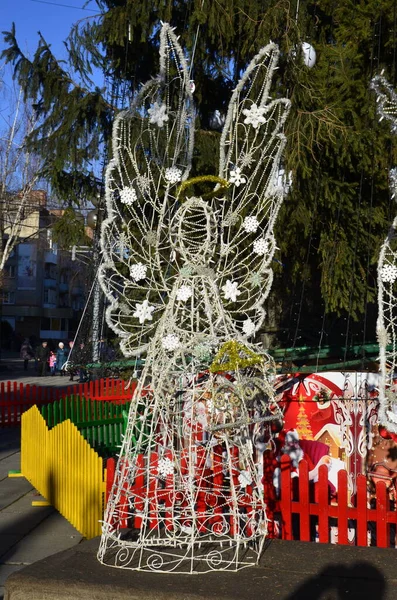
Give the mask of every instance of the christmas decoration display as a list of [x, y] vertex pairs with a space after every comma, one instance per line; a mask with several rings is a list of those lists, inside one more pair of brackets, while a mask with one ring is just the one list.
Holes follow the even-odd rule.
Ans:
[[[392, 432], [397, 434], [397, 396], [394, 390], [393, 382], [397, 368], [397, 292], [395, 284], [397, 276], [397, 215], [391, 226], [387, 237], [382, 245], [378, 261], [378, 309], [377, 332], [380, 355], [380, 369], [381, 375], [379, 387], [379, 422]], [[397, 95], [383, 75], [372, 78], [371, 87], [377, 95], [377, 108], [381, 121], [385, 118], [390, 121], [392, 131], [397, 133]], [[395, 195], [395, 170], [391, 169], [389, 178], [391, 195]]]
[[[273, 229], [284, 195], [284, 188], [274, 186], [286, 140], [282, 129], [290, 107], [288, 99], [269, 96], [279, 54], [278, 46], [271, 42], [254, 57], [233, 92], [221, 136], [219, 174], [189, 178], [194, 142], [194, 107], [186, 57], [171, 26], [163, 24], [160, 33], [160, 73], [139, 91], [129, 111], [120, 114], [115, 121], [113, 137], [114, 156], [107, 169], [106, 188], [108, 217], [103, 223], [101, 240], [104, 260], [99, 277], [109, 303], [106, 315], [108, 323], [121, 338], [120, 346], [127, 357], [146, 353], [145, 367], [134, 394], [113, 486], [107, 506], [98, 558], [102, 562], [115, 567], [162, 572], [196, 572], [236, 569], [257, 563], [266, 536], [267, 522], [260, 462], [264, 456], [253, 447], [252, 439], [261, 434], [271, 421], [283, 419], [269, 380], [275, 368], [268, 355], [246, 340], [256, 333], [264, 318], [263, 302], [268, 296], [272, 280], [271, 264], [276, 247]], [[122, 189], [136, 190], [136, 201], [123, 202]], [[132, 523], [137, 531], [123, 530]], [[126, 251], [120, 252], [120, 237]]]

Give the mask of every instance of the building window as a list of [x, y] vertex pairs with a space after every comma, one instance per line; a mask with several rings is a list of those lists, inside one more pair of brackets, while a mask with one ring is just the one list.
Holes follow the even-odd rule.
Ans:
[[52, 331], [68, 331], [68, 319], [60, 318], [47, 318], [41, 317], [41, 330]]
[[47, 304], [56, 304], [57, 302], [57, 296], [55, 291], [50, 289], [45, 289], [44, 292], [44, 303]]
[[15, 304], [15, 296], [14, 292], [4, 291], [0, 291], [0, 304], [5, 304], [3, 305], [10, 304]]
[[15, 278], [16, 274], [16, 269], [15, 265], [6, 265], [4, 268], [4, 276], [7, 278]]

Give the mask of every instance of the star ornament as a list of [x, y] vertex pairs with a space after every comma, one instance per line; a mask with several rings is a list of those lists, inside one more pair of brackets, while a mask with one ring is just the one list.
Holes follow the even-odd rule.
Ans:
[[230, 300], [234, 302], [236, 302], [237, 298], [241, 293], [241, 292], [238, 288], [238, 283], [230, 280], [227, 280], [225, 285], [221, 287], [224, 293], [224, 299], [226, 300]]
[[135, 307], [135, 311], [133, 314], [133, 316], [139, 319], [140, 324], [142, 324], [147, 320], [152, 320], [152, 314], [155, 309], [155, 306], [153, 306], [149, 305], [148, 300], [144, 300], [141, 304], [137, 303]]
[[258, 107], [254, 102], [250, 109], [245, 109], [241, 112], [247, 117], [244, 120], [244, 124], [252, 125], [253, 128], [256, 129], [266, 122], [266, 118], [263, 116], [266, 111], [266, 107]]
[[159, 128], [163, 127], [165, 122], [166, 122], [170, 119], [166, 113], [167, 108], [164, 103], [160, 105], [156, 102], [155, 102], [152, 107], [148, 109], [148, 113], [150, 116], [149, 123], [156, 124]]

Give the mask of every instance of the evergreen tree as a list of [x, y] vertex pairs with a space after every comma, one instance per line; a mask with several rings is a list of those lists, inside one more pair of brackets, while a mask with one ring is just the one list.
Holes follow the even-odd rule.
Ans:
[[[285, 130], [288, 140], [285, 170], [292, 173], [293, 183], [278, 222], [279, 267], [273, 291], [273, 323], [285, 326], [278, 339], [286, 345], [318, 344], [320, 334], [322, 343], [358, 343], [375, 338], [374, 321], [377, 253], [393, 213], [388, 187], [388, 170], [396, 162], [395, 149], [387, 125], [377, 123], [374, 98], [369, 89], [370, 78], [384, 67], [389, 81], [396, 82], [396, 8], [394, 0], [372, 0], [338, 3], [333, 0], [290, 2], [286, 0], [221, 0], [212, 3], [207, 0], [97, 0], [98, 15], [75, 24], [67, 41], [69, 64], [59, 63], [42, 36], [32, 61], [25, 56], [18, 45], [14, 27], [5, 36], [6, 47], [1, 56], [14, 65], [15, 76], [24, 89], [25, 98], [34, 101], [40, 124], [29, 138], [32, 149], [46, 157], [46, 173], [57, 192], [76, 199], [96, 193], [101, 185], [92, 166], [95, 161], [107, 162], [111, 148], [111, 124], [116, 112], [127, 105], [140, 84], [157, 72], [159, 19], [174, 24], [190, 56], [198, 111], [194, 174], [215, 174], [222, 114], [242, 70], [258, 49], [272, 39], [279, 43], [282, 53], [278, 85], [280, 95], [289, 94], [293, 107]], [[310, 70], [301, 59], [301, 43], [307, 41], [317, 49], [317, 64]], [[102, 90], [94, 85], [94, 68], [102, 71], [108, 84]]]

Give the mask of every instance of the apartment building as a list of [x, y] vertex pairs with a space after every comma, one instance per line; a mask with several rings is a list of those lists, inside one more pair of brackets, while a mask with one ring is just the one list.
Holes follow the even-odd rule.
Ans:
[[30, 337], [35, 340], [44, 339], [62, 340], [71, 338], [76, 330], [85, 303], [87, 280], [87, 273], [80, 263], [72, 260], [71, 252], [59, 249], [52, 241], [51, 225], [56, 217], [47, 204], [47, 194], [43, 191], [35, 191], [36, 208], [27, 215], [20, 236], [21, 241], [15, 248], [6, 264], [0, 296], [0, 320], [9, 324], [2, 329], [13, 333], [15, 347], [23, 337]]

